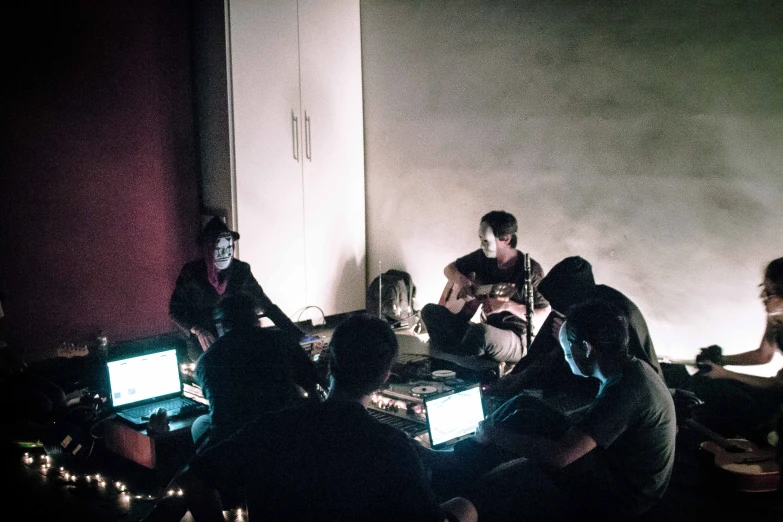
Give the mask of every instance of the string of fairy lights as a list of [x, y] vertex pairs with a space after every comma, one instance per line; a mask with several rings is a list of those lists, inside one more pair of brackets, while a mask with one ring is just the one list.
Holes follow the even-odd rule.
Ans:
[[[35, 455], [26, 451], [22, 456], [22, 463], [31, 470], [35, 470], [47, 478], [66, 486], [72, 486], [101, 495], [108, 500], [115, 499], [116, 507], [126, 514], [130, 512], [134, 502], [142, 502], [150, 509], [160, 500], [165, 497], [181, 496], [185, 493], [180, 489], [169, 489], [157, 495], [131, 492], [125, 483], [119, 480], [115, 480], [100, 473], [75, 473], [56, 463], [48, 454]], [[231, 510], [223, 512], [225, 520], [233, 522], [245, 522], [247, 518], [246, 508], [236, 508]]]

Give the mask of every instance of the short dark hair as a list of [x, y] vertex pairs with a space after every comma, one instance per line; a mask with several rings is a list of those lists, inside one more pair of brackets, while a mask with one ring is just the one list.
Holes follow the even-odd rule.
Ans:
[[511, 214], [505, 211], [499, 210], [494, 210], [486, 214], [481, 218], [481, 222], [487, 224], [491, 227], [496, 238], [499, 238], [511, 235], [510, 246], [515, 248], [517, 244], [517, 238], [516, 234], [518, 227], [516, 218]]
[[783, 297], [783, 257], [770, 261], [765, 270], [765, 277], [771, 284], [775, 295]]
[[628, 359], [629, 330], [627, 317], [612, 303], [599, 299], [591, 299], [570, 307], [566, 313], [567, 327], [578, 333], [580, 337], [591, 344], [601, 358], [620, 361]]
[[397, 357], [399, 350], [398, 340], [390, 325], [384, 320], [366, 313], [359, 313], [349, 317], [339, 324], [333, 333], [329, 346], [329, 373], [341, 387], [364, 395], [376, 390], [384, 384], [387, 374]]

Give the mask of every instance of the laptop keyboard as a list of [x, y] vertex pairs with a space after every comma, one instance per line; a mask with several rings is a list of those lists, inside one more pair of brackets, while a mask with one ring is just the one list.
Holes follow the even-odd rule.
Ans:
[[408, 419], [386, 412], [370, 408], [366, 409], [373, 418], [385, 424], [387, 424], [398, 429], [413, 437], [420, 435], [427, 432], [426, 426], [414, 420]]
[[166, 410], [168, 417], [175, 417], [180, 414], [180, 410], [190, 408], [198, 404], [191, 400], [186, 398], [179, 397], [149, 405], [145, 405], [123, 410], [123, 413], [130, 416], [147, 420], [157, 409], [162, 408]]

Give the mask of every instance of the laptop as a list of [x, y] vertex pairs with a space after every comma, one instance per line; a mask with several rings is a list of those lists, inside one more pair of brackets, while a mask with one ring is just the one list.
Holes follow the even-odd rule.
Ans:
[[424, 404], [427, 413], [426, 418], [431, 449], [450, 449], [459, 441], [471, 437], [475, 432], [478, 425], [485, 417], [480, 383], [476, 383], [460, 390], [424, 397]]
[[183, 383], [180, 372], [176, 346], [171, 344], [166, 344], [155, 349], [112, 357], [107, 362], [111, 407], [113, 413], [135, 425], [142, 426], [147, 424], [152, 414], [159, 408], [165, 409], [169, 418], [176, 418], [208, 412], [208, 407], [183, 395]]

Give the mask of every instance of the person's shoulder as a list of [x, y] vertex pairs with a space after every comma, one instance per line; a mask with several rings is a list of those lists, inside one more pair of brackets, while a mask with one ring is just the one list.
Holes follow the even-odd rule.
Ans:
[[649, 390], [651, 394], [672, 397], [663, 378], [647, 363], [635, 357], [630, 357], [623, 367], [624, 381], [626, 386]]
[[235, 265], [238, 269], [239, 268], [250, 270], [251, 267], [249, 263], [236, 258], [232, 260], [231, 265]]
[[[528, 252], [529, 257], [531, 266], [531, 268], [535, 269], [537, 267], [542, 268], [542, 265]], [[521, 258], [524, 258], [525, 252], [520, 251], [522, 250], [517, 249], [518, 252]]]
[[595, 296], [623, 309], [637, 311], [639, 310], [635, 303], [626, 295], [620, 291], [610, 286], [602, 284], [595, 284]]
[[297, 339], [288, 332], [276, 326], [259, 327], [259, 326], [254, 328], [248, 333], [248, 337], [252, 338], [254, 342], [262, 343], [271, 347], [282, 349], [289, 349], [295, 346], [301, 348]]
[[477, 249], [457, 258], [456, 263], [470, 262], [479, 262], [483, 259], [487, 259], [482, 250], [481, 249]]
[[417, 444], [411, 437], [401, 430], [395, 427], [380, 421], [367, 414], [367, 427], [371, 429], [372, 437], [379, 449], [385, 447], [389, 451], [395, 452], [402, 458], [401, 452], [407, 452], [409, 458], [415, 458], [417, 455], [414, 444]]

